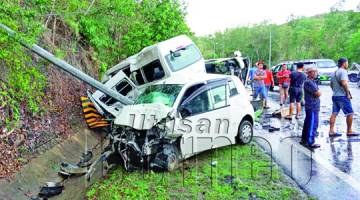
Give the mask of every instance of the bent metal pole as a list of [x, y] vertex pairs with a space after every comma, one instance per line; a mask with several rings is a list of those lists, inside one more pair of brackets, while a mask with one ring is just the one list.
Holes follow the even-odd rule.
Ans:
[[73, 66], [62, 60], [56, 57], [52, 54], [39, 46], [35, 44], [30, 44], [32, 45], [27, 44], [24, 40], [16, 38], [16, 32], [12, 30], [8, 27], [0, 23], [0, 29], [6, 31], [8, 35], [12, 37], [16, 40], [23, 46], [29, 49], [36, 54], [41, 57], [47, 60], [51, 63], [63, 70], [69, 73], [80, 80], [84, 82], [117, 100], [126, 105], [132, 104], [133, 102], [124, 96], [118, 93], [114, 90], [106, 87], [100, 82]]

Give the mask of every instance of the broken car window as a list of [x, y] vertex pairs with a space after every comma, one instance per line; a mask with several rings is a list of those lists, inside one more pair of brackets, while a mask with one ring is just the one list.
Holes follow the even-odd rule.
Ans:
[[130, 78], [132, 82], [133, 82], [137, 85], [143, 85], [145, 82], [140, 70], [139, 68], [138, 70], [136, 70], [132, 72], [131, 73]]
[[148, 64], [143, 67], [143, 71], [146, 79], [148, 82], [152, 82], [156, 80], [162, 79], [163, 78], [165, 74], [162, 66], [159, 60], [156, 60]]
[[187, 46], [176, 51], [171, 53], [169, 51], [169, 54], [165, 56], [166, 60], [173, 71], [177, 71], [182, 69], [196, 62], [202, 58], [201, 54], [195, 46], [196, 45], [190, 44], [192, 45]]
[[135, 104], [144, 104], [157, 103], [161, 103], [169, 107], [172, 107], [178, 95], [181, 90], [183, 85], [177, 84], [160, 84], [158, 85], [152, 85], [148, 86], [145, 90], [137, 99]]
[[212, 100], [214, 109], [220, 108], [226, 106], [226, 89], [225, 85], [224, 85], [214, 88], [211, 89], [212, 96]]
[[194, 98], [187, 102], [182, 107], [189, 111], [190, 113], [190, 115], [194, 115], [210, 111], [212, 110], [212, 106], [209, 96], [210, 98], [210, 95], [209, 90], [207, 90], [205, 91], [194, 97]]
[[[116, 85], [112, 88], [114, 89], [122, 95], [124, 96], [128, 96], [129, 92], [130, 92], [134, 89], [133, 88], [130, 84], [126, 79], [125, 79], [121, 81]], [[109, 96], [104, 94], [101, 98], [100, 96], [100, 100], [106, 104], [107, 106], [111, 105], [118, 101], [117, 100]]]
[[238, 94], [238, 91], [233, 81], [229, 81], [228, 83], [230, 95], [230, 97], [234, 96]]

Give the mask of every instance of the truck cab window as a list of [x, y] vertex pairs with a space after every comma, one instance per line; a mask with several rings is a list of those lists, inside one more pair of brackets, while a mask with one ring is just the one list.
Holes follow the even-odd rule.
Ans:
[[137, 85], [143, 85], [145, 82], [140, 70], [138, 70], [140, 69], [136, 70], [132, 72], [131, 73], [130, 77], [131, 81], [135, 83]]
[[165, 75], [163, 68], [159, 60], [156, 60], [146, 65], [142, 68], [146, 79], [149, 82], [151, 82], [162, 79]]

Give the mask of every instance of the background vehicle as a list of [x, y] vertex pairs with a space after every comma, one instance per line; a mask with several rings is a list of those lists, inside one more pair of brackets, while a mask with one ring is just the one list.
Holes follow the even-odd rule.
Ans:
[[216, 74], [233, 75], [239, 77], [243, 84], [245, 83], [246, 78], [250, 64], [250, 62], [248, 58], [246, 58], [242, 57], [240, 52], [236, 51], [235, 53], [234, 51], [234, 57], [225, 58], [211, 59], [205, 60], [205, 66], [206, 72], [212, 74]]
[[322, 81], [329, 81], [332, 75], [338, 68], [336, 64], [333, 60], [329, 59], [311, 59], [307, 60], [302, 60], [296, 61], [296, 63], [300, 63], [300, 62], [304, 63], [304, 66], [305, 68], [311, 65], [312, 66], [316, 67], [318, 71], [318, 84], [321, 84]]
[[360, 72], [360, 64], [354, 63], [353, 63], [349, 69], [348, 71], [349, 81], [355, 83], [356, 83], [360, 80], [358, 76]]
[[[291, 71], [292, 71], [296, 70], [296, 66], [293, 61], [284, 61], [286, 62], [282, 62], [272, 67], [271, 70], [273, 75], [274, 81], [274, 85], [277, 86], [279, 85], [279, 81], [277, 77], [277, 73], [281, 70], [282, 65], [285, 64], [287, 65], [287, 69]], [[271, 87], [270, 90], [273, 91], [273, 87]]]

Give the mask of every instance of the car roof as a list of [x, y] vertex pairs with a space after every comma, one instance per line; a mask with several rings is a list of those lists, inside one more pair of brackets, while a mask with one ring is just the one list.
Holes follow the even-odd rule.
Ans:
[[305, 59], [301, 60], [295, 61], [295, 63], [304, 62], [313, 62], [326, 61], [330, 61], [335, 62], [331, 59]]
[[182, 84], [182, 85], [199, 83], [211, 80], [218, 79], [230, 79], [231, 77], [230, 75], [214, 74], [204, 74], [198, 75], [200, 74], [191, 75], [187, 75], [181, 74], [183, 75], [172, 76], [156, 83], [156, 85], [163, 84]]
[[226, 61], [230, 61], [236, 59], [236, 57], [231, 57], [227, 58], [221, 58], [213, 59], [205, 60], [206, 65], [207, 64], [212, 63], [218, 63]]

